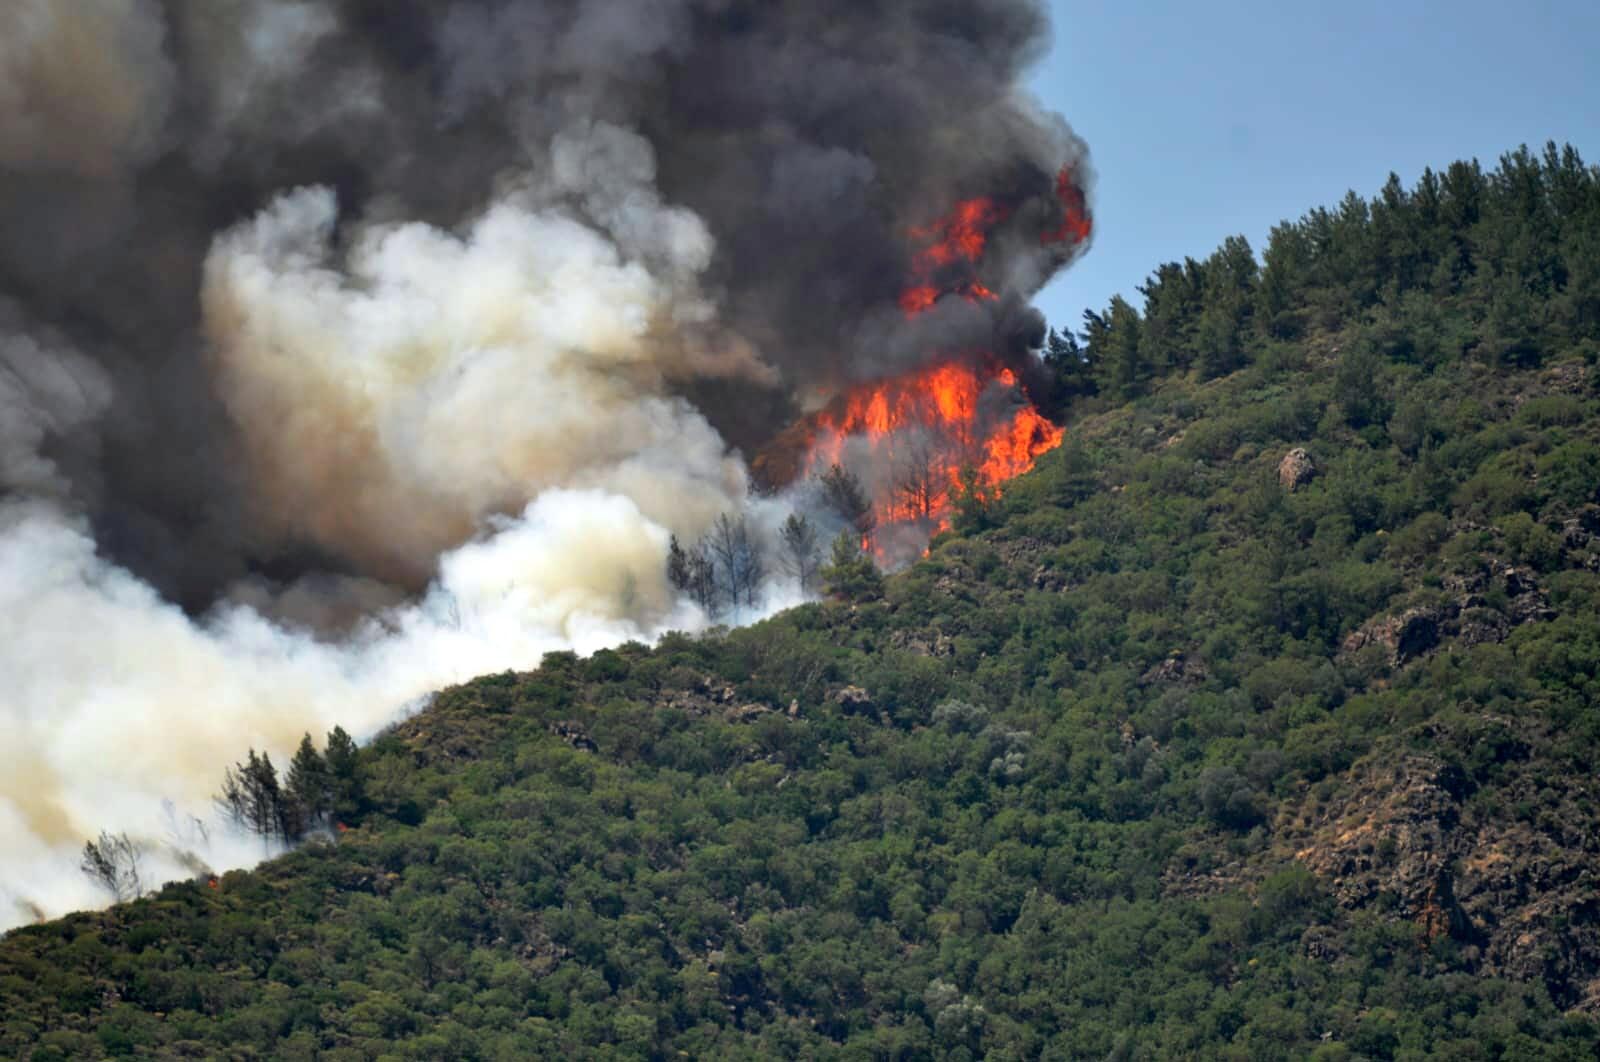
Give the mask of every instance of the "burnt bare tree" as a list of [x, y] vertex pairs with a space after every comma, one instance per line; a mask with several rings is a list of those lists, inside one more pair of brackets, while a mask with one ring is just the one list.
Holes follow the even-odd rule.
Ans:
[[803, 591], [809, 593], [814, 589], [820, 564], [820, 549], [815, 528], [805, 516], [792, 513], [781, 528], [779, 538], [782, 547], [779, 558], [780, 564], [786, 573], [798, 581]]
[[180, 852], [198, 848], [206, 848], [210, 842], [210, 831], [205, 821], [198, 817], [187, 813], [180, 815], [176, 805], [169, 798], [162, 801], [162, 810], [167, 830], [167, 840], [172, 849]]
[[141, 854], [139, 846], [125, 833], [112, 834], [103, 830], [98, 839], [86, 843], [80, 866], [84, 873], [99, 886], [109, 891], [117, 903], [139, 898], [144, 892], [141, 874]]
[[949, 493], [949, 481], [945, 469], [945, 448], [928, 436], [913, 441], [898, 457], [894, 473], [893, 488], [900, 511], [916, 519], [931, 520]]
[[742, 516], [736, 517], [726, 513], [720, 515], [704, 541], [706, 554], [711, 562], [718, 601], [734, 609], [755, 606], [765, 573], [764, 551], [758, 538], [751, 534], [747, 520]]
[[708, 542], [704, 537], [690, 549], [685, 550], [674, 535], [670, 541], [667, 573], [670, 582], [678, 592], [688, 595], [707, 615], [714, 615], [720, 611], [719, 590], [715, 574], [715, 565], [709, 554]]

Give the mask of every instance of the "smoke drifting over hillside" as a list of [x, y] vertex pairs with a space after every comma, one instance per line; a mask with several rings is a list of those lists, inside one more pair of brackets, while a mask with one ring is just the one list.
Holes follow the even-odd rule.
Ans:
[[[662, 575], [668, 535], [697, 536], [721, 513], [748, 504], [744, 456], [842, 388], [973, 349], [1016, 361], [1040, 327], [1025, 299], [1082, 247], [1038, 238], [1061, 224], [1060, 172], [1080, 190], [1088, 165], [1066, 124], [1017, 95], [1017, 75], [1048, 43], [1042, 5], [1028, 0], [811, 3], [798, 0], [210, 0], [13, 0], [0, 9], [0, 661], [8, 679], [0, 703], [0, 927], [90, 901], [74, 867], [82, 840], [105, 827], [161, 838], [164, 798], [200, 812], [224, 765], [252, 745], [283, 751], [305, 730], [370, 732], [438, 685], [486, 671], [532, 666], [546, 649], [596, 646], [699, 622]], [[950, 296], [908, 320], [898, 305], [918, 247], [910, 234], [956, 202], [981, 193], [1006, 206], [978, 269], [990, 304]]]

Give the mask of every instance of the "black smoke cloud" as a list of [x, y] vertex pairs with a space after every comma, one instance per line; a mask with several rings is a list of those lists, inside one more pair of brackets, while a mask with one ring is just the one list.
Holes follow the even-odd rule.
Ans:
[[[1051, 180], [1064, 163], [1084, 173], [1082, 148], [1064, 124], [1018, 96], [1017, 77], [1049, 41], [1042, 6], [1026, 0], [819, 3], [721, 0], [346, 0], [342, 2], [102, 0], [79, 4], [16, 0], [0, 20], [0, 94], [8, 118], [0, 137], [0, 287], [29, 318], [62, 334], [110, 381], [111, 410], [87, 424], [61, 421], [48, 442], [110, 556], [194, 608], [249, 571], [289, 574], [315, 567], [361, 568], [364, 557], [262, 515], [247, 440], [216, 391], [200, 297], [204, 264], [218, 234], [246, 222], [284, 190], [317, 184], [334, 191], [340, 228], [404, 218], [454, 231], [479, 213], [508, 176], [549, 157], [551, 141], [580, 124], [601, 122], [637, 132], [655, 151], [655, 190], [705, 221], [716, 250], [700, 279], [724, 342], [747, 344], [777, 376], [732, 373], [679, 373], [672, 381], [733, 444], [752, 449], [794, 413], [796, 401], [924, 358], [934, 328], [956, 329], [961, 347], [1030, 331], [1011, 316], [960, 309], [908, 327], [893, 306], [906, 274], [907, 232], [968, 195], [1000, 194], [1049, 206]], [[995, 267], [1006, 290], [1029, 294], [1062, 262], [1024, 234]]]

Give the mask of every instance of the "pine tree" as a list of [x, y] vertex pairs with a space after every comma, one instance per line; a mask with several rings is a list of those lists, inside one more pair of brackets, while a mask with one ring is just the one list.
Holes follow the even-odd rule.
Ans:
[[1140, 343], [1141, 320], [1138, 312], [1121, 295], [1113, 297], [1106, 316], [1104, 341], [1094, 351], [1100, 390], [1126, 402], [1142, 395], [1147, 388], [1152, 372]]
[[670, 537], [667, 564], [667, 576], [670, 584], [681, 593], [689, 592], [693, 583], [690, 558], [679, 542], [678, 537], [674, 534]]
[[333, 820], [336, 826], [344, 826], [356, 821], [366, 809], [365, 779], [359, 751], [353, 740], [341, 727], [337, 726], [328, 734], [325, 757], [331, 791]]
[[667, 575], [670, 583], [679, 592], [687, 595], [708, 615], [717, 615], [722, 608], [721, 589], [717, 580], [717, 569], [711, 553], [711, 535], [704, 537], [690, 550], [684, 550], [675, 534], [670, 538], [667, 565]]
[[226, 770], [221, 791], [215, 800], [222, 811], [238, 825], [268, 840], [291, 840], [292, 828], [289, 806], [279, 781], [276, 769], [266, 753], [258, 754], [251, 748], [245, 761]]
[[1209, 379], [1219, 377], [1242, 367], [1247, 361], [1246, 343], [1256, 298], [1258, 267], [1250, 246], [1242, 236], [1228, 237], [1204, 265], [1204, 309], [1199, 318], [1193, 343], [1201, 379]]
[[977, 469], [969, 463], [960, 470], [957, 487], [952, 493], [952, 528], [960, 534], [972, 534], [994, 526], [998, 505], [998, 497], [996, 491], [984, 484]]
[[720, 611], [719, 593], [715, 567], [706, 541], [702, 540], [688, 555], [688, 587], [691, 598], [709, 615], [717, 615]]
[[1182, 264], [1165, 262], [1139, 290], [1145, 297], [1144, 321], [1139, 338], [1141, 360], [1155, 372], [1186, 371], [1194, 360], [1196, 349], [1195, 334], [1202, 311], [1204, 272], [1200, 264], [1189, 258]]
[[1054, 405], [1062, 409], [1075, 398], [1095, 393], [1095, 384], [1088, 361], [1076, 335], [1069, 329], [1060, 331], [1050, 328], [1043, 353], [1043, 360], [1053, 377]]
[[316, 749], [309, 734], [305, 734], [290, 765], [286, 779], [288, 801], [290, 812], [291, 839], [297, 840], [325, 823], [333, 804], [331, 781], [326, 761]]
[[826, 591], [832, 596], [851, 601], [859, 601], [878, 596], [882, 589], [882, 577], [875, 564], [862, 548], [859, 537], [848, 527], [834, 540], [829, 564], [823, 567], [820, 574]]

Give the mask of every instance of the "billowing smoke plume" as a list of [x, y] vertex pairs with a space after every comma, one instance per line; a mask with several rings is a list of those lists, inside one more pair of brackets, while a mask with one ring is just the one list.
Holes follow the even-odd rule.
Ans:
[[[369, 734], [442, 683], [535, 662], [546, 649], [601, 645], [700, 622], [663, 576], [669, 535], [692, 538], [747, 499], [744, 456], [846, 384], [916, 367], [940, 351], [1024, 352], [1040, 328], [1025, 299], [1081, 247], [1038, 238], [1061, 222], [1060, 173], [1080, 191], [1088, 166], [1067, 126], [1018, 95], [1017, 76], [1048, 42], [1037, 0], [911, 0], [838, 4], [780, 0], [13, 0], [0, 7], [0, 671], [0, 927], [93, 900], [74, 868], [83, 839], [107, 827], [153, 838], [172, 828], [164, 801], [202, 811], [224, 765], [250, 746], [279, 751], [336, 723]], [[909, 321], [898, 305], [918, 247], [908, 234], [972, 195], [994, 196], [1006, 214], [979, 265], [990, 304], [949, 297]], [[253, 856], [222, 847], [209, 857], [223, 863]]]
[[648, 145], [633, 134], [600, 125], [557, 137], [542, 172], [518, 178], [456, 235], [419, 223], [357, 225], [343, 251], [333, 246], [339, 211], [330, 189], [304, 189], [282, 195], [256, 219], [218, 237], [205, 266], [202, 299], [216, 386], [244, 441], [246, 467], [278, 537], [300, 536], [368, 573], [399, 581], [426, 579], [438, 554], [470, 537], [488, 513], [513, 511], [544, 490], [568, 484], [599, 488], [630, 497], [659, 524], [705, 524], [743, 490], [739, 469], [706, 419], [667, 389], [672, 378], [773, 377], [745, 346], [706, 331], [715, 311], [697, 289], [714, 243], [695, 215], [661, 205], [650, 184], [654, 161]]

